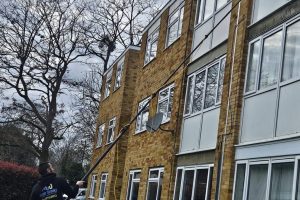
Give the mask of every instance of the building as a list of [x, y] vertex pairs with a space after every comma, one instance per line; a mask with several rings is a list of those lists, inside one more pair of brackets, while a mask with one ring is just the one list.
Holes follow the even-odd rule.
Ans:
[[[267, 199], [300, 199], [298, 163], [300, 156], [299, 145], [300, 125], [298, 121], [300, 113], [299, 99], [300, 53], [300, 1], [284, 0], [273, 1], [267, 0], [171, 0], [146, 28], [143, 34], [141, 47], [126, 51], [106, 74], [106, 79], [103, 89], [104, 96], [111, 95], [101, 103], [99, 120], [98, 141], [103, 135], [113, 140], [113, 135], [146, 105], [146, 109], [140, 113], [126, 135], [118, 143], [90, 177], [89, 198], [108, 199], [184, 200], [189, 199], [201, 200], [218, 199], [226, 200]], [[123, 72], [120, 91], [112, 92], [114, 77], [123, 55], [129, 61], [123, 65], [123, 69], [131, 69], [130, 73]], [[162, 129], [152, 132], [146, 131], [146, 121], [158, 112], [164, 113]], [[102, 146], [94, 151], [94, 158], [98, 157], [106, 147]], [[181, 65], [181, 69], [165, 83], [167, 77]], [[159, 91], [155, 97], [151, 96], [155, 91]], [[104, 122], [109, 129], [103, 128]], [[131, 52], [137, 56], [128, 56]]]

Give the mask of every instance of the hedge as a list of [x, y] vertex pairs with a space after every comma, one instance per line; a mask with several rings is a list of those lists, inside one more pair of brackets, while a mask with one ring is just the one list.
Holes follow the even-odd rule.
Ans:
[[11, 200], [28, 200], [33, 186], [36, 182], [39, 176], [37, 170], [33, 168], [8, 162], [0, 161], [0, 199]]

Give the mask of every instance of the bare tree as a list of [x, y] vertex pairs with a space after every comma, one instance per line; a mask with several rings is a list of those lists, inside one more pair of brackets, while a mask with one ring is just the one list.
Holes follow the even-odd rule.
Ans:
[[15, 96], [10, 105], [4, 105], [1, 119], [5, 122], [9, 122], [13, 121], [17, 123], [24, 129], [26, 135], [34, 140], [31, 144], [40, 160], [44, 161], [49, 159], [49, 148], [53, 140], [61, 138], [64, 133], [71, 125], [62, 122], [64, 110], [64, 104], [58, 102], [58, 98], [65, 92], [64, 85], [66, 75], [72, 64], [82, 57], [88, 55], [84, 45], [86, 38], [81, 31], [80, 24], [82, 24], [84, 8], [76, 6], [77, 0], [61, 0], [57, 1], [49, 0], [38, 1], [32, 0], [12, 0], [10, 1], [3, 1], [0, 7], [0, 85], [1, 89], [7, 92], [11, 91]]

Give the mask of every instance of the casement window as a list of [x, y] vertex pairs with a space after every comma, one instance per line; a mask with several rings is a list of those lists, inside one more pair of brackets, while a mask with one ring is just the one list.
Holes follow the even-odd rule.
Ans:
[[172, 13], [170, 14], [168, 24], [167, 42], [167, 46], [171, 45], [176, 39], [180, 37], [182, 30], [182, 26], [184, 11], [184, 5], [182, 2], [182, 5], [176, 10]]
[[205, 21], [211, 17], [214, 13], [215, 12], [219, 10], [219, 9], [223, 7], [227, 4], [228, 0], [198, 0], [197, 3], [197, 9], [196, 20], [196, 24], [198, 24], [204, 21]]
[[105, 98], [106, 98], [110, 95], [110, 91], [112, 82], [112, 70], [113, 69], [109, 70], [106, 76], [105, 89], [104, 99]]
[[153, 31], [153, 32], [148, 35], [146, 48], [145, 59], [145, 64], [149, 63], [152, 60], [156, 57], [157, 51], [158, 40], [159, 32], [159, 27]]
[[261, 159], [257, 161], [255, 160], [237, 162], [236, 167], [233, 200], [267, 200], [265, 199], [276, 200], [278, 199], [283, 200], [297, 199], [300, 199], [299, 190], [299, 158], [274, 158], [263, 160]]
[[222, 91], [224, 75], [225, 63], [225, 58], [223, 57], [217, 62], [213, 64], [203, 68], [195, 73], [189, 76], [187, 82], [187, 88], [185, 104], [184, 114], [187, 115], [200, 112], [203, 110], [211, 108], [220, 103]]
[[[244, 91], [244, 98], [241, 128], [241, 142], [246, 142], [257, 141], [295, 134], [300, 132], [300, 124], [296, 121], [290, 119], [295, 119], [300, 111], [300, 107], [298, 103], [300, 82], [300, 51], [299, 47], [300, 39], [300, 16], [297, 17], [266, 33], [255, 39], [249, 43], [248, 58]], [[265, 122], [260, 126], [252, 126], [262, 121]]]
[[131, 172], [130, 170], [129, 176], [127, 192], [127, 195], [126, 200], [136, 200], [138, 199], [138, 195], [140, 180], [141, 170], [132, 170]]
[[89, 198], [94, 198], [95, 196], [97, 181], [97, 175], [92, 175], [91, 183], [90, 188]]
[[148, 98], [140, 102], [138, 106], [138, 112], [140, 112], [145, 105], [147, 105], [141, 113], [137, 116], [136, 123], [136, 133], [138, 133], [142, 132], [146, 130], [146, 122], [148, 121], [149, 113], [149, 109], [150, 99], [151, 99], [149, 96]]
[[105, 124], [103, 124], [99, 126], [98, 129], [98, 135], [96, 147], [100, 147], [102, 144], [103, 137], [105, 128]]
[[271, 1], [272, 2], [270, 5], [270, 1], [265, 0], [254, 0], [253, 3], [252, 19], [252, 23], [254, 23], [258, 21], [268, 15], [290, 1], [291, 0], [281, 0]]
[[208, 165], [206, 166], [183, 167], [181, 167], [177, 168], [176, 180], [174, 192], [173, 200], [189, 200], [193, 199], [206, 200], [210, 200], [211, 187], [212, 181], [213, 166], [212, 165]]
[[115, 117], [109, 121], [108, 131], [107, 136], [107, 144], [111, 143], [112, 141], [113, 143], [114, 138], [114, 134], [116, 122], [116, 118]]
[[162, 123], [168, 122], [170, 120], [172, 108], [173, 103], [174, 89], [174, 84], [171, 85], [165, 88], [160, 91], [158, 97], [158, 101], [157, 112], [159, 112], [163, 113], [163, 118]]
[[116, 90], [117, 89], [121, 86], [122, 73], [124, 64], [124, 62], [120, 62], [122, 63], [118, 63], [116, 73], [115, 84], [114, 88], [115, 87], [114, 89]]
[[151, 169], [149, 170], [148, 183], [147, 192], [147, 196], [146, 200], [160, 200], [161, 193], [162, 189], [162, 184], [163, 180], [164, 170], [163, 168], [154, 168], [156, 169]]
[[105, 200], [106, 187], [108, 175], [107, 173], [102, 173], [101, 175], [101, 179], [99, 191], [99, 200]]

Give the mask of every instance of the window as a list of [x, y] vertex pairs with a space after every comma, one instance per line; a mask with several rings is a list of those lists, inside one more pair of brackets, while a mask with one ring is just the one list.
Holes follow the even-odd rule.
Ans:
[[198, 24], [206, 20], [212, 16], [214, 12], [218, 10], [224, 6], [227, 2], [227, 0], [198, 0], [196, 20], [196, 24]]
[[299, 174], [294, 173], [295, 167], [298, 161], [297, 159], [287, 159], [276, 158], [272, 159], [255, 161], [248, 161], [237, 163], [236, 167], [235, 182], [235, 187], [233, 199], [236, 200], [244, 199], [251, 200], [263, 200], [267, 199], [274, 200], [280, 199], [281, 200], [286, 200], [293, 199], [293, 188], [297, 183], [296, 177], [299, 179]]
[[157, 29], [152, 32], [152, 33], [148, 35], [147, 42], [145, 57], [145, 64], [149, 63], [152, 60], [156, 57], [157, 51], [157, 47], [159, 32], [159, 26]]
[[139, 103], [138, 108], [138, 112], [140, 112], [145, 105], [146, 105], [146, 106], [142, 112], [137, 116], [136, 123], [136, 133], [138, 133], [146, 130], [146, 122], [148, 121], [149, 113], [149, 107], [150, 99], [151, 99], [149, 96], [148, 98]]
[[138, 195], [140, 180], [141, 171], [139, 170], [132, 170], [131, 172], [130, 170], [129, 176], [127, 192], [127, 196], [126, 200], [136, 200], [138, 199]]
[[184, 10], [183, 3], [182, 6], [181, 6], [176, 10], [169, 16], [168, 29], [167, 42], [167, 46], [168, 46], [173, 43], [176, 39], [180, 37], [182, 29], [182, 24], [183, 20]]
[[[300, 77], [300, 51], [297, 45], [300, 40], [300, 22], [299, 20], [289, 25], [283, 26], [283, 28], [274, 33], [264, 35], [255, 40], [249, 44], [249, 49], [247, 73], [246, 78], [245, 93], [254, 92], [257, 90], [263, 89], [274, 86], [280, 81], [282, 82], [298, 78]], [[280, 80], [278, 80], [280, 70], [282, 72]], [[282, 59], [282, 51], [284, 51], [284, 55]]]
[[92, 175], [91, 185], [90, 188], [90, 192], [89, 196], [90, 198], [94, 198], [95, 196], [96, 187], [97, 181], [97, 175]]
[[173, 84], [165, 88], [159, 92], [158, 99], [157, 113], [158, 112], [164, 113], [163, 114], [163, 119], [162, 123], [164, 123], [170, 120], [172, 107], [173, 103], [174, 89], [174, 84]]
[[161, 193], [162, 189], [162, 185], [164, 170], [163, 168], [158, 168], [154, 169], [150, 169], [149, 172], [148, 182], [147, 195], [147, 200], [160, 200]]
[[173, 200], [181, 200], [192, 199], [192, 197], [196, 200], [208, 200], [210, 199], [212, 172], [213, 174], [213, 168], [211, 164], [207, 166], [183, 167], [178, 168], [177, 171], [175, 187]]
[[184, 114], [186, 115], [200, 112], [204, 109], [210, 108], [216, 105], [220, 102], [221, 98], [223, 84], [225, 65], [225, 58], [223, 57], [216, 63], [207, 67], [205, 67], [198, 72], [193, 74], [188, 77], [186, 97]]
[[272, 1], [272, 4], [270, 4], [270, 1], [262, 0], [254, 0], [252, 19], [253, 24], [254, 23], [258, 21], [264, 17], [268, 15], [285, 4], [291, 0], [280, 0]]
[[121, 85], [122, 74], [124, 63], [125, 62], [120, 62], [122, 63], [118, 63], [116, 73], [115, 86], [115, 90], [119, 88]]
[[105, 200], [106, 183], [107, 181], [108, 175], [107, 173], [103, 173], [101, 176], [101, 179], [99, 193], [99, 200]]
[[112, 141], [113, 143], [114, 137], [114, 131], [116, 123], [116, 118], [114, 118], [110, 120], [109, 123], [107, 138], [107, 144], [111, 143]]
[[100, 147], [102, 143], [103, 136], [105, 127], [105, 124], [103, 124], [99, 126], [98, 129], [98, 135], [96, 147]]
[[110, 91], [112, 82], [112, 70], [108, 71], [108, 72], [106, 76], [105, 91], [104, 98], [106, 98], [110, 95]]

